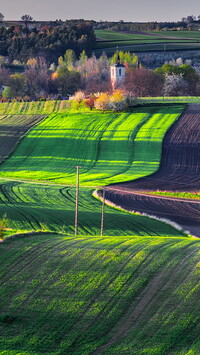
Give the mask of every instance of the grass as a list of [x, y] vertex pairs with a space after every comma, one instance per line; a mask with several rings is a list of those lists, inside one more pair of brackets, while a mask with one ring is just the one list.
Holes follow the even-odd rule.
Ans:
[[168, 104], [175, 103], [200, 103], [200, 97], [194, 96], [179, 96], [175, 97], [141, 97], [136, 99], [134, 103], [138, 103], [139, 105], [146, 104], [144, 105], [153, 104], [163, 104], [170, 103]]
[[[200, 32], [198, 31], [160, 31], [162, 32], [157, 32], [155, 33], [159, 36], [168, 36], [178, 38], [190, 39], [195, 40], [200, 40]], [[152, 34], [156, 32], [148, 32]]]
[[1, 261], [0, 278], [1, 282], [0, 297], [1, 317], [0, 354], [46, 354], [50, 355], [73, 354], [90, 354], [96, 351], [100, 354], [146, 354], [150, 355], [179, 354], [196, 354], [200, 353], [199, 332], [200, 309], [199, 302], [199, 259], [200, 247], [199, 240], [183, 238], [123, 237], [88, 237], [44, 236], [5, 241], [0, 245], [1, 253]]
[[69, 101], [67, 100], [53, 100], [49, 101], [39, 101], [25, 102], [1, 103], [0, 106], [0, 115], [38, 115], [36, 114], [43, 115], [47, 115], [53, 113], [51, 112], [58, 113], [62, 113], [67, 112], [65, 111], [69, 109]]
[[[0, 355], [27, 355], [100, 354], [161, 355], [172, 354], [177, 355], [196, 354], [200, 353], [199, 332], [199, 260], [200, 248], [198, 239], [186, 237], [183, 232], [157, 220], [125, 212], [105, 206], [104, 236], [99, 237], [101, 214], [101, 203], [92, 197], [92, 187], [81, 187], [79, 206], [79, 237], [74, 237], [75, 187], [66, 186], [66, 182], [75, 183], [75, 165], [82, 165], [81, 182], [90, 186], [120, 181], [148, 174], [159, 167], [162, 140], [166, 131], [176, 121], [186, 105], [140, 107], [126, 113], [66, 112], [67, 102], [60, 102], [3, 104], [0, 108], [0, 115], [14, 115], [51, 114], [29, 132], [17, 147], [12, 155], [1, 165], [0, 194], [0, 218], [6, 213], [8, 224], [4, 238], [16, 231], [44, 231], [61, 232], [64, 236], [53, 234], [21, 237], [17, 236], [0, 243], [1, 266], [0, 273]], [[48, 182], [22, 181], [27, 179], [48, 180]]]
[[169, 37], [172, 37], [172, 40], [180, 39], [187, 40], [200, 40], [200, 33], [197, 31], [171, 31], [149, 32], [145, 32], [142, 34], [133, 33], [117, 32], [109, 30], [95, 30], [95, 34], [97, 38], [103, 41], [108, 41], [121, 40], [119, 41], [128, 40], [152, 40], [156, 41], [157, 40], [164, 39], [169, 40]]
[[199, 192], [193, 193], [195, 192], [178, 192], [164, 191], [160, 191], [146, 192], [145, 190], [145, 193], [148, 193], [160, 196], [166, 196], [179, 198], [188, 199], [200, 199], [200, 194]]
[[100, 55], [104, 49], [108, 55], [112, 55], [116, 50], [117, 46], [119, 50], [139, 52], [147, 51], [180, 50], [189, 50], [199, 49], [200, 45], [200, 33], [196, 31], [171, 31], [151, 32], [147, 32], [143, 34], [118, 32], [106, 30], [95, 30], [96, 37], [100, 40], [96, 42], [95, 53], [98, 55]]
[[[74, 234], [75, 200], [75, 188], [62, 186], [51, 186], [43, 184], [25, 183], [14, 181], [0, 181], [0, 218], [6, 213], [9, 229], [5, 235], [8, 236], [16, 231], [27, 231], [38, 230], [61, 232], [70, 234]], [[166, 236], [184, 236], [183, 232], [174, 228], [174, 227], [157, 220], [142, 216], [123, 212], [107, 206], [105, 208], [105, 214], [104, 235], [127, 235]], [[92, 197], [92, 189], [88, 188], [80, 188], [79, 213], [79, 234], [86, 235], [100, 235], [101, 211], [101, 203]]]
[[55, 114], [51, 115], [30, 131], [18, 146], [8, 160], [1, 164], [0, 176], [3, 177], [49, 181], [56, 183], [69, 184], [75, 184], [75, 165], [81, 165], [80, 184], [87, 186], [104, 186], [111, 183], [130, 180], [151, 174], [158, 169], [161, 155], [162, 140], [167, 130], [178, 118], [184, 109], [185, 105], [176, 105], [174, 106], [156, 106], [136, 108], [131, 112], [119, 113], [100, 113], [96, 112], [86, 113], [77, 113]]
[[170, 42], [171, 43], [163, 42], [162, 40], [162, 43], [130, 43], [112, 42], [110, 46], [108, 48], [105, 44], [105, 47], [102, 43], [97, 45], [101, 48], [94, 49], [94, 53], [98, 56], [100, 56], [105, 51], [108, 56], [112, 56], [115, 53], [117, 49], [123, 51], [128, 51], [137, 53], [138, 52], [153, 52], [158, 51], [162, 52], [171, 51], [176, 51], [195, 50], [199, 50], [200, 48], [200, 43], [195, 42], [187, 43], [178, 42], [174, 43]]
[[155, 39], [155, 37], [153, 34], [150, 36], [143, 35], [137, 34], [132, 34], [121, 32], [117, 32], [109, 30], [95, 30], [95, 34], [97, 38], [103, 41], [108, 41], [121, 40], [119, 41], [126, 40], [136, 40], [142, 39], [140, 40], [147, 39]]

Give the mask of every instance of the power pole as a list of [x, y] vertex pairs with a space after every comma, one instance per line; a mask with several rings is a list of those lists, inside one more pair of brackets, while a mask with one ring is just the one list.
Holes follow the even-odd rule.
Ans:
[[103, 195], [102, 204], [102, 208], [101, 223], [101, 230], [100, 235], [103, 236], [104, 224], [104, 218], [105, 204], [105, 189], [103, 189]]
[[75, 235], [78, 235], [78, 210], [79, 194], [79, 168], [80, 170], [81, 166], [76, 166], [76, 201], [75, 216]]

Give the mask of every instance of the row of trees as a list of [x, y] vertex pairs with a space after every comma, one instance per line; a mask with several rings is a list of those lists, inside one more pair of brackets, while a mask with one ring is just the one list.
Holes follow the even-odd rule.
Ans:
[[197, 17], [193, 15], [188, 15], [190, 16], [184, 17], [182, 18], [181, 21], [186, 23], [189, 24], [196, 21], [200, 22], [200, 15]]
[[126, 67], [126, 73], [123, 90], [133, 97], [146, 96], [159, 96], [164, 95], [168, 96], [187, 95], [200, 95], [200, 79], [194, 68], [187, 64], [183, 64], [179, 61], [173, 65], [171, 64], [166, 64], [155, 70], [151, 70], [144, 68], [138, 64], [138, 57], [128, 52], [123, 52], [115, 53], [110, 61], [104, 53], [99, 59], [94, 56], [88, 57], [84, 50], [77, 59], [74, 50], [67, 50], [64, 55], [58, 58], [58, 65], [52, 64], [49, 66], [44, 57], [32, 58], [27, 61], [26, 69], [23, 73], [11, 74], [3, 67], [0, 70], [0, 86], [6, 86], [2, 94], [4, 98], [22, 97], [27, 96], [30, 98], [45, 98], [49, 97], [58, 98], [67, 97], [79, 90], [83, 91], [85, 95], [89, 95], [99, 92], [112, 92], [110, 80], [110, 64], [116, 61], [118, 55], [121, 61]]
[[[32, 21], [33, 21], [33, 20], [32, 16], [25, 14], [27, 15], [23, 15], [22, 14], [21, 19], [24, 23], [26, 26]], [[1, 23], [4, 19], [4, 16], [1, 12], [0, 14], [0, 21]]]
[[106, 29], [118, 31], [134, 32], [147, 31], [154, 31], [154, 30], [158, 31], [164, 29], [175, 29], [179, 28], [186, 29], [188, 24], [184, 21], [172, 22], [145, 22], [141, 23], [133, 22], [125, 22], [121, 20], [122, 21], [116, 22], [102, 21], [94, 23], [94, 28], [97, 29]]

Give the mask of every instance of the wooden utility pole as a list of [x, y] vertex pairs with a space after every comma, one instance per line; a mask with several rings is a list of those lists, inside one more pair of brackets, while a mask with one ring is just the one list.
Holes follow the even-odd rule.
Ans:
[[78, 210], [79, 194], [79, 168], [80, 170], [81, 166], [76, 166], [76, 201], [75, 216], [75, 235], [78, 235]]
[[101, 230], [100, 235], [103, 236], [104, 224], [104, 218], [105, 204], [105, 189], [103, 189], [103, 195], [102, 204], [102, 208], [101, 223]]

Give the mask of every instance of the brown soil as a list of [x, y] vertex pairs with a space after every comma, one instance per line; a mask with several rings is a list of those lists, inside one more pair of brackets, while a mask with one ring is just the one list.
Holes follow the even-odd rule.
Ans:
[[110, 186], [106, 194], [106, 198], [112, 202], [117, 204], [128, 210], [132, 210], [145, 213], [172, 220], [188, 230], [193, 234], [200, 237], [200, 205], [198, 202], [182, 201], [171, 198], [162, 197], [158, 198], [150, 196], [141, 196], [137, 195], [137, 191], [154, 191], [158, 190], [163, 191], [188, 191], [195, 192], [200, 191], [200, 112], [200, 104], [190, 104], [188, 108], [174, 125], [170, 128], [165, 137], [163, 144], [163, 149], [161, 162], [159, 170], [155, 173], [147, 177], [125, 183], [117, 184]]

